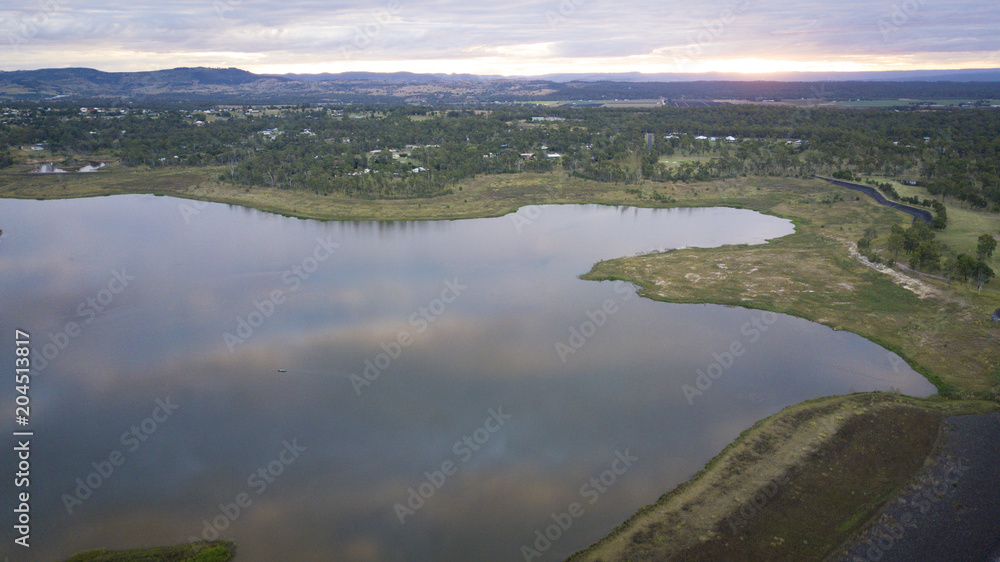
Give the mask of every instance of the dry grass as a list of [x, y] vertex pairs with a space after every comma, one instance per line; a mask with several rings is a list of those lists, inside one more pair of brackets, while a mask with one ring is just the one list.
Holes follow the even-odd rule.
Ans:
[[[712, 249], [685, 249], [656, 255], [622, 258], [597, 264], [585, 279], [624, 279], [641, 285], [643, 296], [671, 302], [707, 302], [771, 310], [786, 313], [859, 334], [896, 352], [946, 393], [979, 393], [983, 397], [996, 398], [1000, 393], [1000, 327], [988, 317], [1000, 304], [1000, 295], [987, 290], [981, 295], [957, 283], [951, 286], [932, 280], [915, 282], [901, 275], [888, 275], [874, 270], [851, 257], [850, 247], [868, 225], [877, 224], [886, 232], [891, 224], [905, 220], [899, 213], [876, 206], [865, 199], [821, 203], [829, 194], [801, 194], [761, 210], [795, 219], [797, 233], [759, 246], [730, 246]], [[786, 179], [784, 183], [812, 183]]]
[[573, 203], [625, 204], [639, 206], [666, 206], [665, 202], [649, 199], [654, 190], [664, 198], [671, 198], [670, 206], [707, 206], [724, 204], [731, 206], [767, 206], [782, 196], [771, 189], [758, 189], [738, 180], [724, 180], [699, 184], [646, 184], [643, 198], [630, 191], [634, 186], [596, 182], [568, 176], [560, 172], [533, 174], [478, 176], [452, 186], [453, 194], [432, 198], [383, 200], [370, 200], [337, 195], [320, 196], [310, 192], [255, 187], [247, 188], [220, 183], [215, 179], [226, 170], [220, 167], [170, 167], [157, 169], [129, 168], [113, 163], [98, 173], [45, 175], [27, 173], [35, 166], [23, 163], [0, 172], [0, 197], [50, 199], [85, 197], [130, 193], [151, 193], [241, 205], [285, 215], [326, 220], [434, 220], [499, 216], [530, 204]]
[[650, 560], [819, 560], [832, 551], [874, 516], [899, 485], [913, 477], [933, 449], [943, 416], [964, 413], [980, 413], [994, 409], [996, 404], [970, 401], [948, 402], [922, 400], [876, 393], [826, 398], [792, 406], [754, 426], [710, 462], [703, 471], [636, 514], [601, 541], [569, 559], [575, 561]]
[[170, 547], [159, 547], [143, 549], [112, 551], [103, 549], [84, 552], [75, 555], [66, 562], [226, 562], [233, 559], [236, 554], [236, 544], [229, 541], [213, 541], [211, 542], [199, 542]]

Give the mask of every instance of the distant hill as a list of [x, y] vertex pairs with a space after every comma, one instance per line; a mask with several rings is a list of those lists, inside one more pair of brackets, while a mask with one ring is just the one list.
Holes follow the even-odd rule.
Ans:
[[[147, 86], [151, 84], [169, 84], [178, 86], [198, 84], [231, 85], [244, 84], [260, 80], [261, 76], [236, 68], [223, 68], [185, 67], [163, 70], [139, 72], [107, 72], [86, 68], [74, 68], [15, 71], [0, 73], [5, 81], [48, 83], [64, 83], [74, 85], [91, 84], [109, 87], [127, 88], [131, 86]], [[282, 80], [288, 80], [280, 77], [273, 77]]]
[[371, 80], [389, 82], [419, 83], [442, 82], [475, 81], [486, 81], [503, 77], [492, 75], [453, 74], [422, 74], [407, 72], [381, 73], [369, 72], [343, 72], [345, 73], [299, 74], [285, 74], [280, 76], [285, 78], [312, 82], [338, 80]]
[[261, 76], [236, 68], [214, 68], [194, 67], [142, 72], [106, 72], [85, 68], [71, 68], [0, 72], [0, 94], [16, 98], [77, 97], [88, 98], [119, 97], [128, 98], [189, 93], [195, 94], [230, 93], [258, 90], [277, 84], [293, 82], [287, 78], [271, 76]]
[[933, 81], [968, 82], [976, 81], [985, 82], [1000, 82], [1000, 69], [970, 69], [968, 70], [938, 70], [859, 72], [790, 72], [759, 74], [729, 73], [667, 73], [647, 74], [635, 72], [625, 73], [604, 73], [552, 74], [533, 77], [537, 79], [563, 83], [578, 81], [586, 82], [601, 81], [628, 82], [680, 82], [703, 81], [749, 81], [808, 82], [876, 81], [880, 82]]
[[85, 68], [69, 68], [0, 72], [0, 99], [84, 101], [91, 100], [239, 103], [477, 103], [499, 101], [602, 101], [647, 99], [684, 100], [723, 100], [813, 99], [838, 100], [857, 99], [1000, 99], [1000, 70], [922, 71], [871, 73], [789, 73], [769, 75], [711, 74], [562, 74], [543, 77], [505, 77], [462, 74], [439, 74], [350, 72], [346, 73], [269, 75], [256, 74], [236, 68], [213, 68], [195, 67], [142, 72], [106, 72]]

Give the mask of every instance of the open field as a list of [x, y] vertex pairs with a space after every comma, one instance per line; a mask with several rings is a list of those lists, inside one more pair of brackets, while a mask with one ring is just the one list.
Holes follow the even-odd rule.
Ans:
[[664, 106], [675, 107], [704, 107], [732, 103], [745, 103], [741, 100], [722, 100], [670, 99], [656, 99], [603, 99], [581, 100], [533, 101], [519, 101], [514, 103], [525, 105], [537, 105], [551, 107], [557, 107], [566, 105], [592, 107], [617, 108], [648, 108]]
[[862, 100], [840, 101], [834, 103], [834, 107], [857, 108], [878, 108], [901, 107], [907, 107], [920, 100], [899, 99], [901, 100]]
[[664, 156], [660, 158], [660, 163], [671, 166], [678, 166], [683, 163], [707, 163], [718, 156], [708, 155], [690, 155], [688, 156], [676, 154], [669, 156]]
[[[853, 108], [876, 108], [899, 107], [908, 107], [915, 104], [931, 104], [935, 106], [950, 107], [954, 107], [973, 104], [980, 100], [960, 99], [938, 99], [934, 100], [916, 99], [900, 99], [896, 100], [861, 100], [841, 101], [835, 102], [835, 106]], [[1000, 105], [1000, 100], [988, 100], [992, 106]]]
[[[943, 201], [947, 209], [948, 225], [944, 231], [937, 233], [937, 239], [943, 242], [957, 252], [975, 256], [977, 240], [980, 235], [988, 233], [1000, 237], [1000, 215], [980, 210], [974, 210], [955, 200], [951, 199]], [[916, 196], [921, 199], [936, 199], [922, 187], [906, 185], [890, 178], [872, 177], [878, 183], [890, 182], [899, 194], [904, 197]], [[996, 252], [987, 262], [995, 271], [1000, 271], [1000, 252]], [[881, 235], [888, 234], [884, 231]]]
[[573, 561], [652, 560], [710, 561], [725, 560], [822, 560], [877, 515], [881, 507], [906, 482], [913, 478], [935, 447], [944, 416], [989, 412], [997, 408], [990, 402], [923, 400], [878, 393], [824, 398], [793, 406], [757, 423], [707, 464], [696, 476], [640, 510], [601, 541], [569, 559]]
[[79, 553], [68, 559], [67, 562], [226, 562], [234, 558], [236, 554], [236, 546], [233, 542], [219, 541], [204, 543], [195, 543], [176, 546], [118, 551], [112, 551], [101, 549]]

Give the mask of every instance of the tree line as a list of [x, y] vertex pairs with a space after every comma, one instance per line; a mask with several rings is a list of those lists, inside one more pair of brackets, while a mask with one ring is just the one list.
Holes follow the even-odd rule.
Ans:
[[[199, 107], [156, 106], [101, 112], [70, 106], [21, 105], [17, 116], [5, 115], [0, 125], [0, 147], [45, 143], [50, 150], [72, 156], [101, 155], [116, 157], [127, 166], [223, 166], [222, 180], [246, 187], [263, 186], [365, 197], [426, 197], [442, 193], [457, 182], [479, 175], [563, 169], [570, 174], [599, 181], [632, 184], [653, 181], [684, 182], [749, 175], [784, 176], [842, 173], [861, 176], [886, 176], [918, 182], [943, 201], [953, 200], [976, 209], [1000, 211], [1000, 111], [984, 109], [918, 111], [818, 109], [730, 104], [707, 107], [602, 108], [557, 108], [510, 105], [449, 108], [399, 105], [303, 105], [250, 114], [242, 109], [220, 109], [207, 116]], [[0, 164], [10, 163], [0, 148]], [[654, 136], [652, 146], [647, 145], [646, 134]], [[533, 122], [534, 117], [556, 118]]]

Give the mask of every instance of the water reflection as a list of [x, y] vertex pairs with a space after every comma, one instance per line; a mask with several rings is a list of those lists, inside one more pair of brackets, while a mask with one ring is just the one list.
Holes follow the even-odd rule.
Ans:
[[[788, 221], [732, 208], [657, 210], [584, 206], [531, 207], [497, 219], [416, 223], [307, 222], [224, 205], [207, 205], [186, 216], [170, 198], [127, 196], [73, 201], [1, 201], [0, 316], [34, 335], [36, 357], [49, 345], [47, 364], [32, 386], [36, 436], [32, 559], [45, 560], [88, 548], [174, 543], [216, 533], [239, 542], [241, 560], [511, 560], [573, 502], [584, 509], [541, 558], [554, 560], [585, 546], [695, 471], [754, 421], [804, 399], [849, 391], [896, 388], [925, 396], [934, 389], [889, 353], [862, 338], [780, 315], [752, 340], [745, 329], [761, 312], [707, 305], [673, 305], [636, 298], [625, 284], [584, 282], [576, 278], [600, 259], [677, 247], [761, 242], [793, 231]], [[67, 514], [67, 499], [116, 450], [125, 460]], [[595, 498], [589, 483], [613, 466], [620, 453], [637, 459]], [[720, 360], [724, 372], [691, 401], [682, 389]], [[143, 425], [168, 398], [178, 410], [154, 425]], [[724, 356], [736, 341], [744, 351], [730, 363]], [[12, 364], [11, 342], [4, 342], [1, 361]]]

